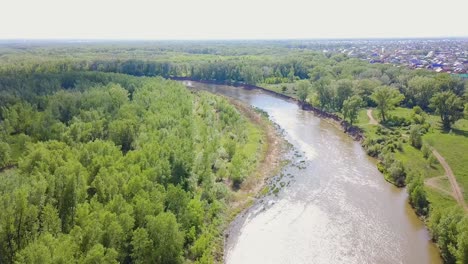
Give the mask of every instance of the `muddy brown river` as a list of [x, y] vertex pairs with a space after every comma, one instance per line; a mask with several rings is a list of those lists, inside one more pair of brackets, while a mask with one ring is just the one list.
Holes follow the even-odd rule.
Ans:
[[207, 84], [185, 81], [185, 85], [234, 98], [266, 111], [273, 122], [277, 123], [284, 132], [285, 138], [294, 146], [290, 165], [285, 168], [281, 176], [272, 179], [273, 184], [284, 186], [280, 191], [260, 199], [250, 208], [239, 215], [229, 228], [225, 244], [225, 262], [231, 264], [266, 263], [393, 263], [442, 263], [437, 249], [431, 242], [428, 231], [412, 210], [408, 204], [406, 191], [387, 183], [376, 167], [375, 161], [367, 155], [360, 145], [330, 123], [315, 116], [310, 112], [301, 110], [295, 103], [259, 90], [248, 90], [237, 87]]

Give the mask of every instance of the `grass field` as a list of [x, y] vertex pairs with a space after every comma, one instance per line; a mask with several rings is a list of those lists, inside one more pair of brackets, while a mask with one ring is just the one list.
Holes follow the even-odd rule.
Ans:
[[399, 151], [395, 153], [395, 157], [401, 161], [402, 161], [406, 168], [416, 169], [420, 171], [424, 178], [429, 178], [436, 177], [444, 175], [444, 170], [441, 165], [437, 163], [432, 165], [429, 164], [427, 160], [423, 156], [421, 151], [415, 148], [408, 143], [404, 143], [403, 146], [403, 151]]
[[432, 205], [439, 208], [448, 208], [457, 205], [456, 201], [452, 197], [431, 188], [425, 188], [428, 198]]
[[429, 133], [423, 137], [424, 141], [435, 148], [445, 159], [452, 169], [459, 184], [463, 191], [465, 201], [468, 201], [468, 128], [465, 128], [467, 120], [460, 120], [460, 124], [456, 124], [457, 132], [443, 132], [439, 130], [435, 130], [433, 133]]
[[295, 83], [291, 83], [271, 84], [267, 84], [262, 83], [262, 84], [258, 85], [266, 89], [274, 91], [278, 93], [281, 93], [294, 98], [297, 98], [296, 84]]
[[[429, 131], [423, 136], [423, 142], [435, 148], [445, 159], [452, 169], [459, 184], [463, 191], [465, 201], [468, 201], [468, 120], [464, 119], [457, 121], [450, 132], [441, 130], [440, 117], [436, 115], [425, 115], [426, 120], [430, 125]], [[426, 179], [443, 176], [445, 172], [441, 165], [437, 162], [431, 165], [423, 156], [422, 151], [413, 147], [408, 142], [402, 143], [402, 151], [395, 151], [395, 158], [403, 162], [406, 168], [419, 171]], [[429, 199], [434, 206], [441, 207], [457, 204], [451, 196], [429, 187], [425, 189], [427, 190]], [[361, 109], [358, 116], [357, 125], [365, 131], [367, 137], [376, 137], [376, 131], [377, 125], [371, 125], [365, 109]], [[390, 115], [412, 120], [413, 109], [398, 107], [390, 112]], [[441, 188], [445, 190], [452, 191], [447, 179], [442, 178], [434, 182]], [[399, 131], [403, 137], [408, 137], [408, 130], [404, 128], [392, 128], [393, 131]], [[372, 114], [378, 121], [378, 115], [375, 109]]]

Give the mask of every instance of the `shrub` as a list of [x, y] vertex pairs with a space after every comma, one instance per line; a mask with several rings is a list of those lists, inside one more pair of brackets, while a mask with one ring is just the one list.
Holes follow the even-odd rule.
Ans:
[[424, 189], [424, 184], [421, 175], [414, 176], [414, 173], [409, 173], [407, 179], [407, 189], [409, 196], [409, 201], [415, 210], [418, 215], [426, 216], [428, 212], [429, 204], [426, 193]]
[[390, 127], [409, 126], [411, 123], [411, 121], [403, 117], [391, 116], [390, 116], [386, 121], [384, 124], [389, 127]]
[[421, 107], [419, 106], [414, 106], [413, 109], [413, 114], [419, 115], [423, 113], [423, 111]]
[[418, 149], [420, 149], [422, 146], [422, 135], [421, 126], [419, 125], [412, 125], [410, 131], [410, 142], [412, 146]]
[[10, 148], [8, 144], [3, 142], [0, 142], [0, 168], [5, 167], [9, 164], [10, 160], [10, 152], [11, 152]]
[[431, 167], [437, 164], [438, 162], [436, 158], [433, 154], [430, 154], [428, 158], [429, 167], [430, 165]]
[[402, 163], [398, 161], [394, 161], [387, 170], [388, 170], [388, 173], [391, 178], [397, 186], [404, 186], [406, 175], [405, 170]]
[[422, 151], [423, 155], [423, 157], [427, 159], [431, 153], [431, 149], [430, 148], [427, 144], [423, 144], [421, 151]]

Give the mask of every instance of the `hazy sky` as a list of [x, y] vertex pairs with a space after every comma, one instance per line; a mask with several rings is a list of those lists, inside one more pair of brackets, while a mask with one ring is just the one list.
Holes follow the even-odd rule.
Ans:
[[374, 37], [419, 37], [442, 36], [468, 36], [468, 0], [279, 0], [87, 0], [0, 0], [0, 39], [23, 38], [126, 39], [253, 39], [290, 38], [351, 38]]

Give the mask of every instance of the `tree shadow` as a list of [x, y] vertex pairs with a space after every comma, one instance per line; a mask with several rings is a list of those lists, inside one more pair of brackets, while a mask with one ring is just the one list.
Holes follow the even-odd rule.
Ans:
[[468, 137], [468, 131], [464, 130], [456, 129], [457, 128], [452, 128], [450, 129], [441, 129], [441, 133], [446, 134], [454, 134], [459, 136]]
[[457, 128], [452, 128], [452, 132], [456, 134], [461, 136], [468, 137], [468, 131], [464, 130], [456, 129]]

